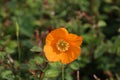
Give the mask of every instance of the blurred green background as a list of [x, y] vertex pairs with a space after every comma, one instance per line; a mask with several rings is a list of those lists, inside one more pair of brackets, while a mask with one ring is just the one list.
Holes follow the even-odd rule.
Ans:
[[[120, 24], [120, 0], [0, 0], [0, 80], [56, 80], [61, 80], [61, 70], [60, 63], [48, 63], [44, 55], [43, 48], [45, 42], [45, 38], [48, 33], [52, 30], [59, 27], [64, 26], [68, 31], [78, 35], [81, 35], [83, 38], [82, 50], [81, 54], [78, 59], [71, 63], [65, 66], [65, 80], [79, 80], [77, 77], [79, 75], [80, 80], [115, 80], [120, 80]], [[19, 26], [20, 33], [17, 37], [16, 22]]]

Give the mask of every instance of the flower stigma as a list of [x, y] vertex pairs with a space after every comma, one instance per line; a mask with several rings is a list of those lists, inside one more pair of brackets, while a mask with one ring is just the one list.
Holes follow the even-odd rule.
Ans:
[[61, 39], [60, 41], [59, 39], [56, 45], [57, 50], [61, 52], [63, 52], [67, 51], [70, 46], [69, 47], [69, 43], [64, 40]]

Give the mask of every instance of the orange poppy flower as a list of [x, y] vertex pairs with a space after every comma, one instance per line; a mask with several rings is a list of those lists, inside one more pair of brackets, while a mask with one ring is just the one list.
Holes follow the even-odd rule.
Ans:
[[79, 54], [81, 53], [81, 49], [80, 46], [82, 43], [82, 37], [80, 36], [78, 36], [74, 34], [68, 33], [68, 31], [64, 28], [60, 28], [56, 29], [52, 31], [47, 35], [46, 39], [46, 43], [44, 47], [45, 56], [47, 57], [48, 61], [53, 62], [59, 61], [64, 64], [67, 64], [73, 61], [78, 58]]

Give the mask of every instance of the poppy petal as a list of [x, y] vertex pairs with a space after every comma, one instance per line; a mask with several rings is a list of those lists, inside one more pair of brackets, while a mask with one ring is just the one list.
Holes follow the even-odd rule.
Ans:
[[48, 34], [46, 38], [46, 43], [47, 45], [51, 45], [51, 44], [54, 39], [52, 35], [50, 34]]
[[73, 59], [77, 59], [81, 52], [81, 48], [77, 46], [71, 46], [69, 51], [66, 53], [70, 55], [68, 56], [71, 57]]
[[79, 47], [72, 47], [69, 49], [70, 50], [65, 53], [63, 53], [60, 55], [60, 59], [63, 64], [67, 64], [73, 61], [78, 58], [78, 57], [80, 54], [81, 48]]
[[82, 43], [82, 37], [80, 36], [78, 36], [74, 34], [69, 34], [68, 38], [70, 42], [71, 43], [75, 45], [76, 45], [80, 46]]
[[48, 61], [55, 62], [55, 61], [59, 61], [59, 54], [58, 54], [54, 51], [53, 50], [51, 46], [47, 45], [45, 45], [44, 48], [45, 56], [47, 57]]
[[65, 38], [68, 34], [67, 30], [64, 28], [58, 28], [58, 29], [51, 31], [50, 35], [54, 36], [52, 37], [56, 39]]

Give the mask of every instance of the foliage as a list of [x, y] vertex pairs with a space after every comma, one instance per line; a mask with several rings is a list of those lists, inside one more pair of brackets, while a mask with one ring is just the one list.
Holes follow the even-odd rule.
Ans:
[[[0, 80], [37, 80], [61, 80], [61, 65], [59, 62], [53, 63], [48, 63], [44, 55], [43, 48], [45, 42], [45, 38], [48, 33], [52, 30], [59, 27], [63, 26], [70, 32], [74, 33], [83, 37], [82, 52], [78, 59], [71, 63], [65, 66], [65, 80], [76, 80], [76, 75], [80, 75], [81, 80], [97, 80], [96, 76], [102, 80], [120, 80], [120, 68], [119, 70], [120, 62], [120, 7], [120, 1], [118, 0], [62, 0], [0, 0]], [[19, 39], [17, 39], [16, 33], [18, 33], [16, 29], [16, 22], [18, 23], [20, 32], [19, 33]], [[78, 70], [81, 74], [76, 74]]]

